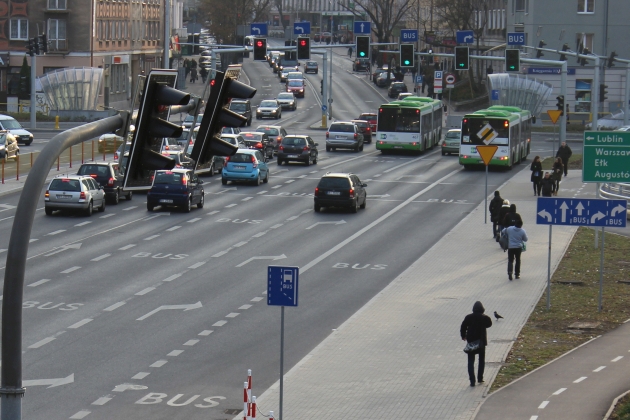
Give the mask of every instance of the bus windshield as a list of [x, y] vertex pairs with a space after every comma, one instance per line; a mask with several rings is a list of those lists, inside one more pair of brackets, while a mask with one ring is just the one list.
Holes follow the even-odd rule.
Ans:
[[380, 108], [378, 120], [378, 132], [410, 132], [419, 133], [420, 129], [420, 114], [417, 109], [409, 108]]
[[479, 137], [479, 133], [483, 133], [488, 124], [497, 135], [490, 144], [501, 145], [509, 145], [509, 128], [503, 126], [507, 120], [501, 119], [477, 118], [469, 118], [471, 117], [463, 119], [467, 121], [462, 123], [462, 144], [484, 145], [483, 139]]

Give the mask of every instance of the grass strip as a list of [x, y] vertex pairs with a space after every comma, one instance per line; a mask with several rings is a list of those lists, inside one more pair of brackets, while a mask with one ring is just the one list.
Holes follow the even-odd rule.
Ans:
[[[569, 169], [578, 170], [582, 170], [582, 154], [576, 154], [574, 153], [569, 160]], [[554, 162], [556, 158], [549, 157], [545, 157], [547, 158], [542, 159], [541, 163], [542, 163], [543, 170], [551, 170]]]
[[617, 404], [613, 412], [609, 418], [609, 420], [630, 420], [630, 394], [628, 394], [620, 400]]

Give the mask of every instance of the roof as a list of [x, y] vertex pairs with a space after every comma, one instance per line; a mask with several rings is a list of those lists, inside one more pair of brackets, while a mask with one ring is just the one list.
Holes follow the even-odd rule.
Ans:
[[348, 177], [353, 174], [351, 173], [343, 173], [329, 172], [322, 176], [325, 177]]

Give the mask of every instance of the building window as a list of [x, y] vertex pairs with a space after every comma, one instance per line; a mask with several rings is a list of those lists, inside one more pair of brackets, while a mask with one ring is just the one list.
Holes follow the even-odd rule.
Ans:
[[594, 13], [594, 1], [596, 0], [578, 0], [578, 13]]
[[529, 0], [512, 0], [514, 1], [513, 5], [515, 13], [516, 12], [523, 12], [527, 13], [528, 11], [528, 6]]
[[67, 50], [66, 37], [66, 21], [62, 19], [48, 19], [48, 40], [50, 44], [50, 50]]
[[48, 9], [51, 10], [65, 10], [66, 8], [66, 0], [48, 0]]
[[24, 40], [28, 39], [28, 19], [11, 19], [10, 24], [10, 38], [13, 40]]
[[585, 48], [589, 49], [589, 51], [593, 52], [593, 42], [594, 34], [580, 33], [576, 34], [576, 40], [577, 50], [578, 52], [582, 52]]

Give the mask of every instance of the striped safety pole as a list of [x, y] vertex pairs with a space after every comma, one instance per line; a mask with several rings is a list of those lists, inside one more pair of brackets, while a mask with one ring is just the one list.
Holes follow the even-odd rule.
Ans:
[[269, 420], [275, 420], [274, 413], [275, 412], [271, 411], [269, 413]]
[[249, 415], [249, 410], [248, 391], [248, 382], [244, 382], [244, 405], [243, 416], [244, 414], [243, 420], [247, 420]]
[[248, 369], [247, 391], [248, 405], [248, 416], [251, 417], [251, 412], [252, 392], [252, 380], [251, 369]]
[[251, 409], [251, 420], [256, 420], [256, 397], [254, 396], [252, 396]]

